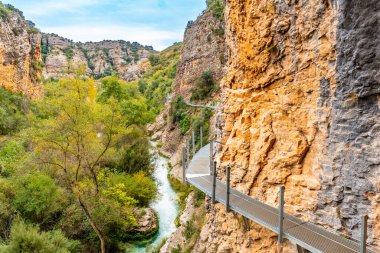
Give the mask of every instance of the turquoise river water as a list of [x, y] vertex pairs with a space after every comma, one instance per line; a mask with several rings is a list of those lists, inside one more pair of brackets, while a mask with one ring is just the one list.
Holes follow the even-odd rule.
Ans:
[[176, 194], [172, 188], [169, 181], [167, 177], [168, 173], [168, 163], [167, 159], [158, 154], [158, 152], [154, 151], [155, 159], [154, 163], [155, 167], [155, 170], [153, 175], [158, 185], [158, 191], [160, 195], [156, 201], [151, 204], [151, 208], [155, 210], [159, 217], [159, 230], [155, 237], [148, 241], [134, 244], [131, 248], [125, 252], [132, 253], [142, 253], [149, 252], [157, 247], [163, 240], [171, 235], [175, 231], [176, 227], [174, 222], [176, 217], [178, 214], [178, 207], [176, 198], [177, 198]]

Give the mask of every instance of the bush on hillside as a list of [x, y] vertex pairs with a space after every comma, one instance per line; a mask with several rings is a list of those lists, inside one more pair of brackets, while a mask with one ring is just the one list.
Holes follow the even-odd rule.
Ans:
[[21, 142], [15, 141], [16, 140], [12, 140], [7, 142], [6, 142], [3, 147], [0, 148], [0, 175], [6, 177], [11, 176], [15, 171], [18, 163], [23, 157], [25, 153], [25, 149]]
[[75, 251], [79, 244], [77, 241], [72, 241], [66, 238], [60, 230], [57, 230], [45, 232], [41, 232], [37, 226], [27, 224], [18, 218], [13, 224], [10, 236], [10, 241], [5, 245], [0, 245], [0, 252], [5, 253], [22, 253], [33, 252], [56, 253], [64, 253], [75, 252]]
[[216, 17], [220, 20], [223, 21], [224, 17], [224, 5], [222, 1], [223, 0], [206, 0], [207, 8], [211, 10]]
[[43, 224], [53, 222], [56, 215], [63, 210], [65, 197], [62, 191], [55, 183], [53, 179], [46, 175], [38, 174], [34, 175], [32, 174], [23, 177], [18, 181], [13, 202], [14, 207], [20, 212], [25, 219], [34, 223]]
[[186, 104], [184, 99], [182, 96], [178, 96], [174, 102], [172, 104], [170, 109], [170, 113], [172, 117], [172, 123], [179, 123], [181, 131], [182, 136], [183, 135], [189, 130], [190, 126], [190, 117], [186, 110], [187, 108], [187, 104]]
[[0, 87], [0, 102], [1, 100], [0, 107], [0, 135], [4, 135], [11, 134], [17, 132], [22, 129], [26, 126], [27, 119], [22, 109], [22, 103], [23, 99], [21, 94], [14, 94], [9, 91], [5, 90], [4, 88]]
[[202, 74], [196, 81], [196, 87], [192, 90], [192, 94], [190, 99], [191, 101], [198, 100], [202, 100], [206, 98], [211, 94], [214, 89], [215, 86], [212, 74], [210, 71], [206, 71], [202, 73]]
[[6, 8], [6, 6], [0, 2], [0, 17], [4, 20], [8, 19], [10, 15], [10, 10]]

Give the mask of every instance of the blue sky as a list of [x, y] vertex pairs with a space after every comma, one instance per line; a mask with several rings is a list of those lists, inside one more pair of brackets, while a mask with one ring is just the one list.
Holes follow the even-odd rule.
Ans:
[[161, 50], [183, 39], [183, 35], [186, 25], [189, 20], [194, 20], [205, 8], [205, 0], [55, 0], [3, 0], [3, 3], [8, 3], [23, 11], [26, 18], [34, 22], [41, 31], [51, 33], [56, 33], [60, 35], [76, 41], [100, 41], [104, 39], [120, 39], [138, 42], [145, 45], [152, 45], [156, 49]]

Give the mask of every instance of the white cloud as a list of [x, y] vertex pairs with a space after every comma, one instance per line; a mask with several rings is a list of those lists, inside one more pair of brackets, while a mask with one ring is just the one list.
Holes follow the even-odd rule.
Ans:
[[100, 2], [100, 0], [75, 0], [53, 1], [48, 1], [44, 0], [46, 1], [41, 1], [29, 5], [27, 10], [28, 14], [37, 16], [50, 15], [55, 12], [61, 12], [80, 13], [79, 9], [84, 7], [93, 5]]
[[90, 41], [100, 41], [105, 39], [116, 40], [136, 41], [144, 45], [152, 45], [157, 50], [162, 50], [169, 46], [174, 42], [183, 40], [183, 30], [177, 32], [161, 30], [145, 26], [137, 26], [132, 27], [128, 26], [109, 24], [111, 25], [81, 24], [75, 24], [77, 25], [63, 26], [57, 26], [43, 27], [41, 31], [48, 33], [55, 33], [61, 36], [77, 41], [85, 42]]

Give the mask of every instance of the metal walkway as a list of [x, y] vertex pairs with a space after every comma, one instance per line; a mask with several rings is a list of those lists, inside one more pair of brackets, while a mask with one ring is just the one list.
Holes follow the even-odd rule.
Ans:
[[[283, 226], [283, 237], [312, 252], [319, 253], [354, 253], [361, 252], [360, 247], [360, 243], [347, 239], [308, 222], [305, 222], [291, 215], [284, 213]], [[278, 234], [279, 228], [279, 209], [268, 205], [236, 190], [230, 189], [229, 205], [230, 209], [246, 217], [272, 231]], [[188, 182], [208, 195], [212, 195], [213, 178], [210, 174], [210, 159], [209, 157], [210, 143], [198, 151], [189, 163], [186, 172], [186, 178]], [[226, 194], [226, 184], [216, 179], [215, 200], [226, 205], [227, 192]], [[368, 249], [366, 252], [375, 253], [375, 251]]]

